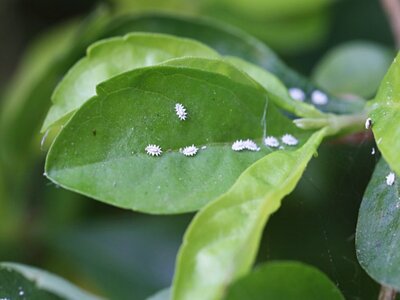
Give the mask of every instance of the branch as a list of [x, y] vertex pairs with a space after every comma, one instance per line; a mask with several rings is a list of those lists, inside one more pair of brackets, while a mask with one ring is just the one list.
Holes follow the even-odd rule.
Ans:
[[381, 4], [388, 18], [392, 31], [396, 45], [396, 46], [399, 50], [400, 46], [400, 0], [381, 0]]

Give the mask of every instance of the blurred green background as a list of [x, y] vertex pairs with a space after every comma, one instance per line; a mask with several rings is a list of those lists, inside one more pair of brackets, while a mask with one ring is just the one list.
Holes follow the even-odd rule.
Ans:
[[[14, 174], [7, 172], [0, 173], [0, 216], [0, 260], [20, 262], [41, 267], [58, 274], [85, 288], [111, 299], [142, 299], [160, 289], [170, 285], [173, 273], [175, 257], [184, 231], [193, 216], [149, 216], [120, 210], [64, 190], [52, 184], [42, 176], [45, 151], [25, 170], [10, 198], [5, 198], [1, 193], [12, 181]], [[378, 0], [247, 0], [191, 1], [187, 0], [149, 1], [114, 0], [106, 3], [121, 13], [130, 12], [141, 12], [154, 9], [171, 11], [183, 14], [207, 16], [233, 24], [258, 37], [278, 53], [288, 65], [303, 74], [312, 78], [320, 85], [333, 93], [371, 98], [393, 56], [394, 44], [389, 25]], [[327, 273], [343, 292], [347, 299], [376, 299], [379, 288], [360, 267], [355, 257], [354, 238], [358, 210], [362, 195], [378, 157], [371, 154], [372, 140], [363, 135], [351, 139], [327, 142], [311, 164], [296, 191], [285, 200], [282, 207], [267, 224], [258, 257], [259, 262], [274, 259], [296, 259], [313, 265]], [[8, 83], [12, 80], [24, 51], [37, 37], [58, 24], [83, 18], [103, 2], [91, 0], [0, 0], [0, 94], [4, 94]], [[366, 72], [366, 61], [370, 70]]]

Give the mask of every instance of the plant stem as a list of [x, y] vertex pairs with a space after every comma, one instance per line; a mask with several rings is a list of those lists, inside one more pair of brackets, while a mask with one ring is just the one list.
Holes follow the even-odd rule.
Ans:
[[392, 31], [396, 45], [396, 46], [399, 50], [400, 46], [400, 0], [381, 0], [381, 4], [388, 18]]
[[358, 114], [348, 115], [334, 115], [332, 114], [328, 115], [324, 118], [305, 118], [293, 120], [297, 127], [304, 129], [318, 129], [324, 127], [328, 127], [329, 135], [335, 135], [341, 133], [348, 133], [360, 131], [363, 127], [367, 116], [367, 112], [362, 112]]
[[379, 295], [378, 300], [394, 300], [396, 297], [396, 292], [393, 288], [384, 286], [382, 284]]

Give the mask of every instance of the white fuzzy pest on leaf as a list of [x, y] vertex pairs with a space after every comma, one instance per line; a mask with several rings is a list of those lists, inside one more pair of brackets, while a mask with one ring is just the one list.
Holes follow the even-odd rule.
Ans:
[[305, 94], [301, 89], [293, 87], [289, 89], [289, 93], [291, 98], [298, 101], [304, 101], [305, 99]]
[[247, 150], [254, 151], [259, 151], [260, 149], [255, 142], [249, 139], [248, 139], [244, 141], [243, 140], [239, 140], [235, 141], [232, 145], [232, 150], [237, 151]]
[[249, 139], [247, 139], [244, 143], [245, 149], [252, 151], [259, 151], [260, 149], [255, 142]]
[[145, 152], [146, 151], [148, 155], [153, 156], [160, 156], [162, 153], [162, 148], [161, 150], [160, 146], [154, 144], [150, 144], [145, 148]]
[[179, 151], [186, 156], [193, 156], [197, 154], [198, 150], [198, 148], [193, 145], [186, 147]]
[[298, 141], [293, 135], [289, 134], [285, 134], [281, 139], [283, 143], [290, 146], [294, 146], [298, 144]]
[[245, 145], [243, 140], [239, 140], [235, 141], [232, 145], [232, 150], [237, 151], [241, 151], [245, 149]]
[[367, 130], [371, 128], [372, 126], [372, 119], [371, 118], [367, 118], [365, 122], [365, 127]]
[[390, 172], [386, 177], [386, 183], [388, 186], [392, 186], [394, 184], [395, 180], [395, 174], [392, 172]]
[[278, 139], [272, 136], [269, 136], [264, 139], [264, 143], [266, 146], [275, 148], [279, 146], [279, 143]]
[[328, 102], [328, 98], [326, 94], [318, 90], [316, 90], [312, 93], [311, 98], [311, 100], [314, 104], [319, 105], [326, 105]]
[[177, 104], [176, 102], [175, 107], [176, 114], [181, 121], [182, 119], [182, 121], [187, 119], [187, 114], [186, 109], [182, 104], [178, 103]]

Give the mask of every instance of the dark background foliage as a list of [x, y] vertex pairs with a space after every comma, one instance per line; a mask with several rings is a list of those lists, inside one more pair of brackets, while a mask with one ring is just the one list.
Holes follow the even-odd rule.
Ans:
[[[159, 289], [169, 285], [173, 271], [175, 256], [185, 228], [192, 216], [150, 217], [113, 208], [58, 188], [41, 177], [43, 161], [39, 161], [32, 173], [31, 179], [24, 187], [26, 202], [17, 233], [13, 233], [0, 248], [0, 260], [16, 261], [39, 266], [59, 274], [86, 288], [114, 299], [141, 299]], [[320, 150], [318, 159], [314, 160], [294, 193], [284, 201], [283, 207], [272, 218], [268, 224], [259, 253], [258, 261], [274, 259], [296, 259], [316, 266], [328, 274], [344, 293], [347, 299], [377, 299], [379, 286], [370, 279], [360, 267], [355, 257], [354, 236], [359, 204], [377, 158], [371, 154], [372, 141], [365, 135], [346, 142], [331, 141]], [[0, 93], [11, 79], [25, 48], [40, 34], [52, 26], [66, 20], [83, 16], [99, 4], [93, 0], [0, 0]], [[357, 40], [373, 41], [394, 49], [394, 44], [389, 26], [378, 0], [347, 0], [335, 2], [326, 8], [328, 30], [315, 45], [288, 52], [277, 50], [288, 64], [307, 76], [322, 56], [330, 49], [345, 42]]]

